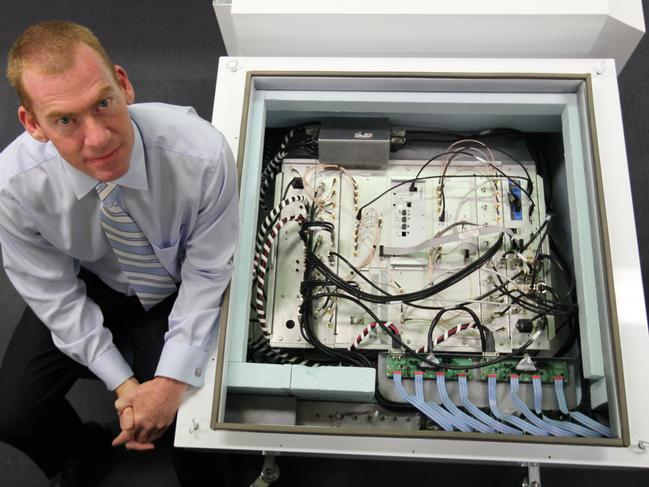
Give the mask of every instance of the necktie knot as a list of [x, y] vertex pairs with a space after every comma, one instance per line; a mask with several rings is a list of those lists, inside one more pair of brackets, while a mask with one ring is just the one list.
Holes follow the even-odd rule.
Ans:
[[95, 187], [99, 197], [100, 201], [104, 207], [111, 207], [115, 205], [117, 198], [119, 194], [119, 188], [116, 184], [112, 183], [107, 183], [99, 182]]

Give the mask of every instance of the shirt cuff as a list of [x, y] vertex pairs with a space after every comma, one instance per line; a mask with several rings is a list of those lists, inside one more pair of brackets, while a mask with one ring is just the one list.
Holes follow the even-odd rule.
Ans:
[[117, 348], [113, 346], [104, 354], [92, 363], [88, 365], [89, 370], [95, 374], [100, 379], [104, 382], [108, 389], [112, 391], [116, 389], [120, 384], [133, 375], [132, 369], [125, 360]]
[[158, 364], [155, 375], [175, 379], [186, 383], [192, 386], [199, 387], [203, 385], [204, 377], [204, 365], [207, 359], [208, 353], [203, 349], [176, 342], [176, 341], [169, 340], [165, 342]]

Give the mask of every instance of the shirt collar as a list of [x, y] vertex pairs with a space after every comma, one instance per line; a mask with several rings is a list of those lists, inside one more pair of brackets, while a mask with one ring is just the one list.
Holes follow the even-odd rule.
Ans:
[[[112, 182], [122, 187], [127, 187], [140, 190], [148, 190], [148, 182], [146, 172], [144, 147], [140, 132], [136, 124], [132, 120], [134, 135], [134, 142], [129, 167], [127, 174]], [[99, 181], [85, 173], [77, 169], [59, 156], [66, 176], [78, 199], [82, 198], [96, 187]]]

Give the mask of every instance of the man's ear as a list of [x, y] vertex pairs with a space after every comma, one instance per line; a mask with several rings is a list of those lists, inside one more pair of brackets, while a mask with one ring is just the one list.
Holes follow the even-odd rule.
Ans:
[[125, 100], [128, 105], [132, 104], [135, 100], [135, 96], [134, 89], [124, 68], [118, 65], [114, 66], [115, 71], [116, 79], [121, 90], [124, 96]]
[[37, 120], [33, 113], [21, 105], [18, 109], [18, 116], [19, 120], [27, 132], [36, 140], [40, 142], [47, 142], [49, 139], [44, 133]]

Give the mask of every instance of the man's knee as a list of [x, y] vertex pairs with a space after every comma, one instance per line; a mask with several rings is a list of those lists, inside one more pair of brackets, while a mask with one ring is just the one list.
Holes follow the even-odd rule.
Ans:
[[33, 428], [36, 421], [30, 408], [26, 407], [15, 407], [8, 401], [0, 401], [0, 441], [11, 444], [14, 444], [22, 438], [29, 434], [30, 429]]

